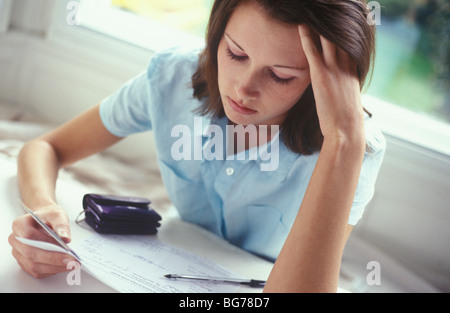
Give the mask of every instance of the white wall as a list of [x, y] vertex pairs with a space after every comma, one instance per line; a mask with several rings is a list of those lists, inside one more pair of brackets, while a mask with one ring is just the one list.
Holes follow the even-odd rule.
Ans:
[[395, 138], [387, 136], [387, 152], [376, 185], [376, 192], [374, 198], [367, 208], [363, 220], [355, 227], [355, 234], [385, 251], [412, 270], [442, 290], [450, 291], [450, 158], [443, 155]]
[[[19, 111], [25, 110], [27, 116], [33, 116], [38, 120], [59, 124], [97, 103], [145, 68], [151, 52], [95, 33], [78, 27], [66, 25], [61, 17], [65, 12], [65, 1], [43, 0], [14, 0], [11, 28], [7, 34], [0, 36], [0, 102], [6, 102]], [[450, 204], [450, 156], [437, 153], [388, 135], [388, 151], [378, 179], [375, 197], [369, 206], [363, 219], [356, 228], [352, 236], [357, 236], [378, 247], [442, 290], [450, 291]], [[149, 134], [143, 134], [128, 139], [114, 150], [118, 154], [124, 151], [137, 157], [153, 150], [153, 143]]]

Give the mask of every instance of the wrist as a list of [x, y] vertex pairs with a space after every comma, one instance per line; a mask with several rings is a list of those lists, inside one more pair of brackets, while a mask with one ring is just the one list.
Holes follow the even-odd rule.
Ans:
[[345, 118], [341, 118], [339, 122], [332, 123], [333, 127], [328, 127], [324, 133], [324, 143], [326, 142], [334, 145], [341, 148], [348, 147], [352, 147], [356, 149], [359, 147], [364, 146], [365, 147], [366, 138], [365, 137], [365, 125], [363, 115], [358, 112], [354, 112], [354, 114], [348, 114]]
[[343, 133], [339, 133], [333, 136], [325, 136], [322, 147], [322, 151], [329, 151], [335, 155], [344, 155], [348, 158], [354, 157], [357, 158], [362, 158], [365, 152], [366, 144], [365, 136], [364, 132], [354, 132], [349, 135]]
[[28, 197], [23, 199], [24, 203], [31, 209], [35, 212], [41, 211], [45, 211], [52, 207], [57, 207], [57, 203], [50, 197], [45, 197], [41, 195], [40, 195], [36, 197]]

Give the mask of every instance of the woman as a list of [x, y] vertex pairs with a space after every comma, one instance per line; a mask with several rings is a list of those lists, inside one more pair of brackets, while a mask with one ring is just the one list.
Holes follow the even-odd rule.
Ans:
[[[276, 261], [265, 288], [268, 292], [336, 291], [341, 257], [346, 240], [373, 194], [373, 186], [383, 157], [384, 141], [380, 134], [371, 130], [365, 133], [365, 121], [360, 95], [374, 53], [374, 30], [367, 22], [367, 9], [364, 1], [317, 0], [313, 1], [223, 0], [214, 3], [208, 28], [206, 48], [200, 53], [196, 50], [176, 48], [154, 54], [146, 71], [95, 107], [54, 131], [26, 144], [19, 155], [18, 174], [19, 187], [23, 200], [69, 242], [70, 234], [66, 213], [56, 203], [54, 190], [58, 169], [110, 146], [126, 136], [139, 131], [153, 130], [161, 173], [171, 200], [185, 220], [198, 224], [248, 251]], [[37, 278], [66, 271], [67, 255], [38, 251], [17, 241], [14, 236], [48, 240], [33, 223], [28, 215], [15, 220], [10, 238], [14, 256], [23, 269]], [[269, 169], [263, 170], [269, 149], [277, 159]], [[192, 140], [187, 140], [182, 130], [187, 130]], [[198, 144], [203, 148], [198, 155]]]

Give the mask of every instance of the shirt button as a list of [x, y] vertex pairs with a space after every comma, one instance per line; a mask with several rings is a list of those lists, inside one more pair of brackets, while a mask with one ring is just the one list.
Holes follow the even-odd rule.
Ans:
[[228, 167], [226, 170], [226, 174], [229, 176], [233, 175], [234, 173], [234, 169], [232, 167]]

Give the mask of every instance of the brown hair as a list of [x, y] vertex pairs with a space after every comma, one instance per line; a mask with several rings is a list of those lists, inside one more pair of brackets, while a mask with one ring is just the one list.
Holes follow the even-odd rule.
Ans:
[[[367, 18], [369, 13], [365, 0], [215, 0], [212, 9], [207, 31], [206, 46], [199, 58], [199, 65], [192, 78], [194, 97], [202, 101], [202, 105], [198, 108], [197, 113], [217, 117], [221, 117], [225, 115], [218, 87], [218, 74], [217, 53], [219, 44], [231, 15], [238, 5], [247, 2], [252, 1], [260, 5], [270, 17], [282, 22], [292, 24], [306, 24], [314, 31], [325, 37], [351, 56], [356, 63], [361, 88], [363, 87], [367, 76], [373, 65], [375, 53], [375, 27], [369, 23]], [[287, 147], [294, 152], [304, 154], [310, 154], [321, 149], [323, 138], [320, 128], [311, 84], [306, 90], [301, 98], [291, 109], [281, 127], [282, 138]]]

